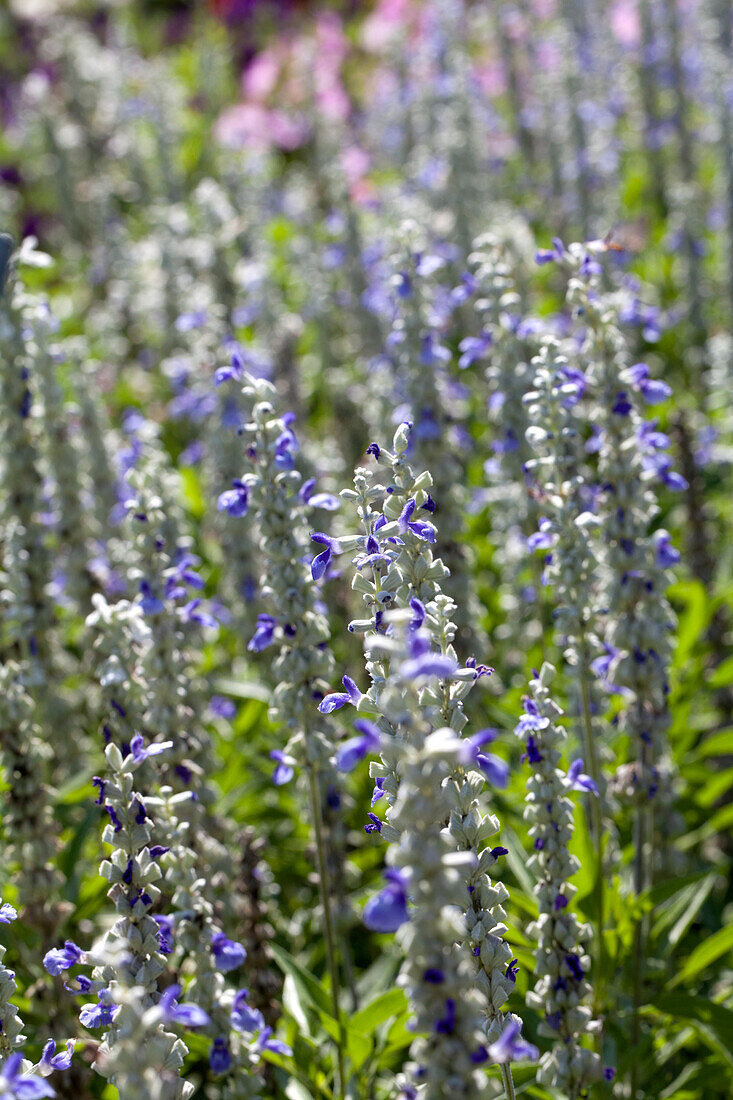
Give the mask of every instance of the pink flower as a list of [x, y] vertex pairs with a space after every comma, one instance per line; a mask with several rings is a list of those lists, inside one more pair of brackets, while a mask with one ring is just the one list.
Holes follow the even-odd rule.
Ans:
[[227, 109], [222, 113], [215, 125], [215, 136], [225, 145], [236, 148], [248, 147], [260, 149], [268, 148], [272, 143], [268, 123], [269, 111], [261, 105], [243, 103]]
[[504, 67], [500, 61], [492, 61], [479, 66], [476, 70], [475, 75], [482, 91], [490, 97], [501, 95], [505, 92], [507, 85], [506, 76]]
[[368, 171], [370, 166], [370, 156], [365, 150], [358, 146], [350, 146], [341, 153], [341, 165], [348, 182], [350, 186], [360, 181]]
[[274, 90], [282, 67], [282, 57], [276, 49], [270, 48], [262, 51], [252, 60], [243, 73], [241, 82], [243, 95], [246, 100], [252, 100], [263, 103]]
[[297, 114], [290, 115], [278, 110], [269, 112], [268, 125], [270, 129], [273, 143], [285, 150], [293, 150], [302, 145], [308, 138], [310, 131], [309, 125], [304, 116]]
[[348, 96], [342, 84], [337, 81], [317, 93], [316, 100], [317, 107], [324, 117], [334, 121], [344, 121], [349, 115], [351, 104]]
[[407, 29], [412, 19], [414, 12], [414, 5], [412, 0], [380, 0], [372, 14], [367, 17], [362, 27], [361, 39], [363, 47], [372, 52], [381, 53], [387, 49], [393, 40], [403, 29]]
[[641, 37], [641, 29], [639, 15], [636, 5], [632, 0], [618, 0], [612, 8], [610, 16], [611, 28], [616, 38], [623, 46], [634, 47], [640, 43]]

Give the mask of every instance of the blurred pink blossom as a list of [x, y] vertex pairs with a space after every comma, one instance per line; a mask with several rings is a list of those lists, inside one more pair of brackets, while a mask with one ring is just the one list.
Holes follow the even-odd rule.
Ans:
[[375, 190], [372, 183], [365, 178], [370, 166], [371, 159], [368, 153], [359, 146], [354, 145], [347, 148], [342, 152], [340, 160], [342, 169], [346, 178], [351, 199], [358, 203], [365, 203], [373, 197]]
[[502, 94], [506, 89], [507, 85], [504, 67], [500, 61], [492, 61], [479, 66], [476, 70], [475, 76], [482, 91], [489, 96], [496, 96]]
[[375, 9], [367, 18], [362, 26], [361, 41], [364, 48], [372, 52], [380, 53], [387, 49], [397, 35], [411, 24], [415, 14], [416, 6], [413, 0], [379, 0]]
[[633, 47], [639, 45], [641, 38], [641, 30], [639, 14], [634, 0], [618, 0], [611, 9], [610, 20], [612, 31], [619, 42], [624, 46]]
[[274, 89], [282, 67], [282, 52], [274, 48], [267, 48], [258, 53], [244, 71], [241, 82], [244, 99], [264, 102]]
[[558, 43], [549, 38], [538, 43], [536, 49], [536, 62], [541, 69], [548, 71], [555, 71], [559, 69], [563, 61], [563, 55], [562, 50]]
[[274, 145], [285, 150], [292, 150], [303, 144], [309, 133], [309, 128], [305, 119], [300, 116], [293, 116], [279, 110], [272, 110], [259, 104], [251, 103], [243, 103], [230, 108], [223, 112], [215, 126], [216, 137], [225, 145], [259, 150], [266, 149]]

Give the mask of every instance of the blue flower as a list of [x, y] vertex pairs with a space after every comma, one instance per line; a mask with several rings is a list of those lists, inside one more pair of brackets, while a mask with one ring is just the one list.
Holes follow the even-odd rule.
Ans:
[[498, 1040], [489, 1046], [488, 1051], [491, 1060], [498, 1063], [505, 1063], [511, 1061], [524, 1059], [534, 1061], [538, 1059], [539, 1053], [538, 1048], [521, 1038], [520, 1026], [515, 1020], [511, 1018]]
[[293, 1052], [289, 1046], [280, 1040], [270, 1038], [273, 1032], [273, 1028], [265, 1027], [258, 1036], [255, 1045], [257, 1050], [261, 1052], [265, 1050], [287, 1056], [291, 1056]]
[[277, 787], [286, 784], [291, 781], [294, 775], [293, 761], [280, 750], [272, 750], [270, 753], [270, 758], [278, 762], [273, 775], [273, 782]]
[[451, 357], [449, 349], [438, 343], [433, 333], [427, 333], [421, 337], [420, 363], [424, 366], [433, 366], [440, 362], [448, 362]]
[[466, 337], [462, 339], [459, 345], [459, 349], [462, 353], [458, 361], [458, 367], [462, 370], [467, 368], [477, 359], [483, 356], [486, 351], [491, 347], [492, 341], [492, 337], [489, 332], [484, 331], [477, 337]]
[[413, 611], [413, 617], [409, 624], [409, 629], [412, 631], [418, 630], [424, 623], [427, 613], [425, 606], [417, 597], [412, 597], [409, 602], [410, 609]]
[[18, 915], [14, 907], [8, 903], [0, 903], [0, 923], [4, 924], [8, 924], [17, 919]]
[[277, 619], [269, 614], [263, 613], [258, 615], [257, 620], [257, 625], [254, 634], [250, 640], [247, 647], [248, 651], [261, 652], [273, 643], [275, 629], [277, 625]]
[[335, 496], [328, 493], [315, 493], [316, 479], [310, 478], [304, 482], [298, 492], [298, 496], [301, 501], [311, 507], [322, 508], [329, 511], [336, 511], [340, 506], [340, 500]]
[[413, 520], [411, 518], [416, 508], [416, 502], [414, 498], [410, 498], [405, 505], [397, 521], [399, 527], [402, 532], [410, 531], [420, 539], [434, 544], [436, 540], [436, 528], [430, 523], [425, 521]]
[[553, 247], [551, 250], [543, 249], [538, 250], [535, 254], [535, 262], [539, 265], [543, 265], [561, 260], [564, 253], [564, 243], [558, 238], [553, 238]]
[[175, 322], [175, 327], [177, 331], [181, 333], [202, 327], [206, 323], [207, 317], [206, 311], [202, 310], [195, 310], [197, 311], [186, 312], [179, 315]]
[[583, 791], [599, 795], [599, 791], [596, 783], [591, 777], [583, 773], [584, 762], [582, 758], [578, 758], [571, 763], [566, 778], [567, 785], [570, 789]]
[[311, 534], [311, 540], [323, 545], [327, 548], [316, 555], [311, 563], [311, 572], [314, 580], [320, 580], [324, 575], [330, 563], [332, 556], [340, 554], [342, 551], [338, 540], [320, 532], [315, 532]]
[[672, 394], [671, 386], [660, 380], [654, 380], [649, 377], [650, 371], [648, 364], [640, 362], [632, 366], [629, 371], [633, 382], [639, 389], [645, 401], [649, 404], [657, 404], [669, 398]]
[[349, 676], [345, 675], [342, 679], [342, 683], [346, 690], [345, 692], [338, 692], [329, 694], [325, 696], [318, 706], [318, 711], [323, 714], [329, 714], [349, 703], [357, 706], [363, 696], [354, 681]]
[[527, 538], [527, 546], [530, 551], [534, 551], [538, 549], [548, 549], [552, 547], [555, 540], [551, 521], [546, 518], [540, 518], [538, 525], [538, 531], [534, 533]]
[[478, 280], [469, 272], [463, 272], [460, 277], [461, 279], [461, 284], [450, 291], [450, 299], [454, 306], [459, 306], [478, 290]]
[[441, 679], [447, 679], [455, 673], [458, 667], [457, 662], [449, 656], [432, 650], [429, 636], [425, 633], [415, 632], [410, 636], [409, 643], [410, 657], [400, 665], [400, 675], [403, 680], [416, 680], [422, 677], [430, 677], [435, 676]]
[[181, 991], [181, 986], [176, 983], [167, 988], [160, 998], [159, 1005], [165, 1021], [171, 1023], [175, 1023], [190, 1029], [206, 1026], [212, 1021], [205, 1011], [195, 1004], [189, 1003], [178, 1004], [176, 999]]
[[336, 766], [341, 771], [351, 771], [369, 753], [377, 750], [382, 738], [381, 730], [372, 722], [365, 719], [359, 719], [354, 722], [354, 728], [359, 732], [360, 736], [351, 738], [339, 747], [336, 756]]
[[179, 465], [182, 467], [191, 467], [200, 463], [206, 454], [206, 448], [204, 443], [200, 440], [195, 440], [181, 451], [179, 457]]
[[[385, 516], [381, 516], [375, 525], [374, 532], [366, 535], [364, 539], [364, 549], [365, 553], [357, 558], [354, 563], [357, 569], [361, 571], [366, 565], [373, 566], [378, 562], [383, 562], [388, 563], [390, 558], [381, 545], [376, 533], [380, 528], [386, 524]], [[389, 540], [390, 541], [402, 544], [402, 540], [397, 539]]]
[[150, 758], [161, 754], [173, 747], [173, 742], [169, 741], [153, 743], [145, 747], [143, 737], [139, 734], [135, 734], [131, 740], [130, 745], [130, 752], [135, 763], [139, 764]]
[[253, 1033], [259, 1031], [265, 1027], [265, 1022], [261, 1012], [251, 1007], [247, 1002], [249, 994], [247, 988], [237, 991], [232, 1005], [231, 1024], [234, 1029], [246, 1033]]
[[[549, 719], [541, 716], [537, 713], [531, 710], [527, 710], [525, 714], [521, 716], [515, 728], [515, 732], [521, 737], [528, 731], [539, 731], [545, 729], [549, 724]], [[525, 701], [525, 707], [529, 706], [532, 701]]]
[[49, 1039], [44, 1046], [39, 1064], [50, 1070], [64, 1070], [70, 1067], [75, 1046], [74, 1040], [70, 1038], [67, 1042], [65, 1051], [56, 1054], [56, 1043], [53, 1039]]
[[622, 391], [617, 394], [611, 411], [617, 415], [624, 416], [628, 416], [632, 410], [632, 406], [625, 391]]
[[509, 769], [507, 764], [494, 754], [485, 754], [479, 751], [481, 746], [494, 740], [498, 734], [495, 729], [485, 728], [461, 742], [458, 752], [458, 759], [465, 767], [475, 763], [486, 773], [493, 785], [502, 788], [507, 785], [509, 774]]
[[235, 349], [232, 354], [231, 364], [227, 366], [217, 369], [214, 376], [215, 384], [218, 387], [226, 381], [231, 379], [238, 380], [242, 378], [244, 374], [244, 362], [239, 351]]
[[364, 925], [372, 931], [384, 933], [394, 932], [409, 919], [407, 909], [407, 879], [403, 872], [391, 869], [384, 872], [384, 877], [388, 883], [386, 887], [366, 904], [363, 914]]
[[139, 589], [142, 597], [140, 604], [143, 613], [147, 615], [160, 614], [164, 609], [164, 604], [159, 598], [155, 596], [148, 581], [144, 580], [140, 582]]
[[585, 375], [579, 368], [568, 365], [560, 369], [559, 374], [565, 381], [562, 391], [565, 395], [562, 401], [562, 406], [569, 409], [574, 407], [580, 401], [584, 394], [587, 384], [587, 380]]
[[530, 734], [527, 739], [527, 752], [520, 758], [522, 763], [526, 760], [531, 764], [540, 763], [543, 759], [543, 758], [537, 747], [535, 740], [532, 734]]
[[226, 1073], [230, 1068], [232, 1064], [232, 1059], [230, 1050], [227, 1041], [225, 1037], [216, 1037], [213, 1041], [209, 1055], [209, 1062], [211, 1069], [214, 1074], [219, 1075]]
[[210, 612], [205, 610], [202, 606], [203, 601], [199, 598], [195, 598], [179, 609], [179, 616], [183, 622], [196, 622], [201, 626], [206, 628], [213, 629], [218, 627], [218, 621]]
[[236, 713], [236, 705], [232, 700], [217, 694], [212, 696], [209, 702], [209, 709], [215, 715], [227, 719], [231, 719]]
[[444, 258], [435, 253], [418, 253], [414, 256], [416, 264], [415, 270], [417, 275], [423, 278], [428, 277], [444, 266], [445, 262]]
[[230, 515], [236, 517], [241, 517], [247, 515], [249, 504], [249, 491], [246, 483], [240, 479], [232, 479], [232, 489], [226, 491], [220, 494], [217, 501], [217, 511], [225, 511]]
[[14, 1052], [8, 1056], [0, 1072], [0, 1077], [3, 1082], [2, 1093], [4, 1097], [11, 1098], [15, 1100], [39, 1100], [44, 1097], [52, 1097], [56, 1095], [51, 1085], [45, 1079], [32, 1075], [25, 1075], [21, 1076], [19, 1072], [24, 1058], [20, 1052]]
[[103, 989], [98, 992], [98, 1004], [91, 1003], [82, 1006], [79, 1017], [80, 1021], [85, 1027], [94, 1028], [111, 1024], [115, 1013], [119, 1007], [110, 1000], [110, 994], [107, 989]]
[[224, 933], [215, 933], [212, 937], [211, 943], [216, 967], [224, 973], [238, 968], [244, 961], [246, 957], [246, 950], [242, 945], [228, 939]]
[[478, 753], [476, 757], [476, 761], [479, 766], [486, 774], [493, 786], [502, 789], [507, 786], [509, 775], [509, 766], [500, 758], [492, 753], [486, 754]]
[[289, 470], [294, 468], [295, 463], [294, 452], [300, 448], [296, 437], [289, 425], [294, 422], [296, 415], [292, 412], [288, 412], [283, 415], [282, 420], [285, 428], [276, 441], [274, 463], [279, 469]]
[[373, 808], [376, 803], [381, 800], [385, 793], [384, 790], [384, 778], [377, 778], [375, 781], [375, 786], [372, 793], [370, 805]]
[[590, 666], [595, 675], [602, 680], [607, 681], [610, 670], [611, 664], [619, 654], [620, 651], [616, 648], [604, 643], [604, 654], [596, 658], [592, 661]]
[[66, 940], [63, 948], [52, 949], [47, 952], [43, 960], [43, 964], [48, 973], [55, 976], [77, 964], [85, 960], [85, 953], [72, 941]]
[[[158, 925], [158, 940], [161, 953], [166, 954], [171, 954], [173, 947], [173, 935], [175, 928], [175, 921], [170, 916], [159, 914], [154, 916], [154, 919]], [[150, 852], [152, 857], [152, 848]]]
[[205, 587], [205, 582], [195, 568], [201, 564], [200, 558], [179, 547], [176, 553], [174, 564], [166, 572], [169, 581], [178, 582], [186, 586], [201, 590]]
[[434, 1024], [434, 1029], [436, 1033], [449, 1035], [453, 1033], [455, 1027], [456, 1017], [456, 1004], [454, 998], [447, 998], [445, 1002], [445, 1014]]
[[662, 568], [670, 567], [679, 562], [681, 556], [679, 551], [672, 546], [670, 534], [666, 530], [660, 529], [654, 533], [653, 539], [655, 547], [657, 564]]
[[689, 488], [689, 483], [682, 475], [671, 469], [671, 459], [667, 459], [669, 460], [660, 467], [659, 474], [662, 482], [665, 486], [673, 491], [683, 491]]

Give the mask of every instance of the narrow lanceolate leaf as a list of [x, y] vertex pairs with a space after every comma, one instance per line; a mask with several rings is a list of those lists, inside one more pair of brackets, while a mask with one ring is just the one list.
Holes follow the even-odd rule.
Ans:
[[667, 988], [671, 989], [701, 973], [718, 960], [733, 952], [733, 924], [721, 929], [704, 940], [692, 953], [687, 959], [681, 968], [668, 984]]
[[662, 995], [655, 1000], [651, 1008], [691, 1024], [704, 1035], [718, 1051], [722, 1053], [726, 1061], [733, 1067], [733, 1011], [702, 997], [683, 993], [671, 993]]

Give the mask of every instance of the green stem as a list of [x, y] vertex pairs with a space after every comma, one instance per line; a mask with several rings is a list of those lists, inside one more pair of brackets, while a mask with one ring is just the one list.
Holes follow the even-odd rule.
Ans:
[[502, 1080], [506, 1094], [506, 1100], [516, 1100], [516, 1095], [511, 1070], [509, 1063], [502, 1063], [500, 1067], [501, 1071]]
[[594, 1002], [593, 1005], [594, 1015], [598, 1014], [603, 1002], [601, 994], [605, 961], [604, 934], [603, 825], [601, 807], [601, 795], [600, 770], [594, 740], [591, 713], [590, 690], [586, 673], [587, 663], [587, 654], [584, 635], [581, 627], [579, 651], [579, 674], [581, 694], [583, 739], [586, 761], [590, 775], [597, 787], [598, 795], [590, 794], [590, 808], [591, 826], [598, 864], [598, 885], [597, 889], [598, 911], [598, 927], [595, 948]]
[[[643, 971], [647, 933], [647, 919], [643, 915], [637, 918], [634, 936], [633, 968], [634, 966], [631, 1035], [630, 1100], [636, 1100], [639, 1080], [639, 1046], [641, 1035], [640, 1011], [643, 992]], [[638, 807], [635, 826], [634, 887], [637, 898], [645, 890], [647, 883], [647, 847], [652, 835], [652, 813], [649, 803]], [[645, 751], [642, 751], [642, 767], [646, 765]]]
[[310, 797], [316, 845], [316, 853], [320, 898], [324, 916], [324, 926], [327, 960], [331, 989], [331, 999], [333, 1014], [338, 1026], [339, 1039], [336, 1045], [338, 1072], [338, 1080], [335, 1092], [341, 1100], [345, 1100], [346, 1081], [344, 1057], [346, 1042], [346, 1034], [339, 1003], [339, 974], [330, 898], [329, 879], [323, 832], [318, 769], [311, 765], [308, 770]]

